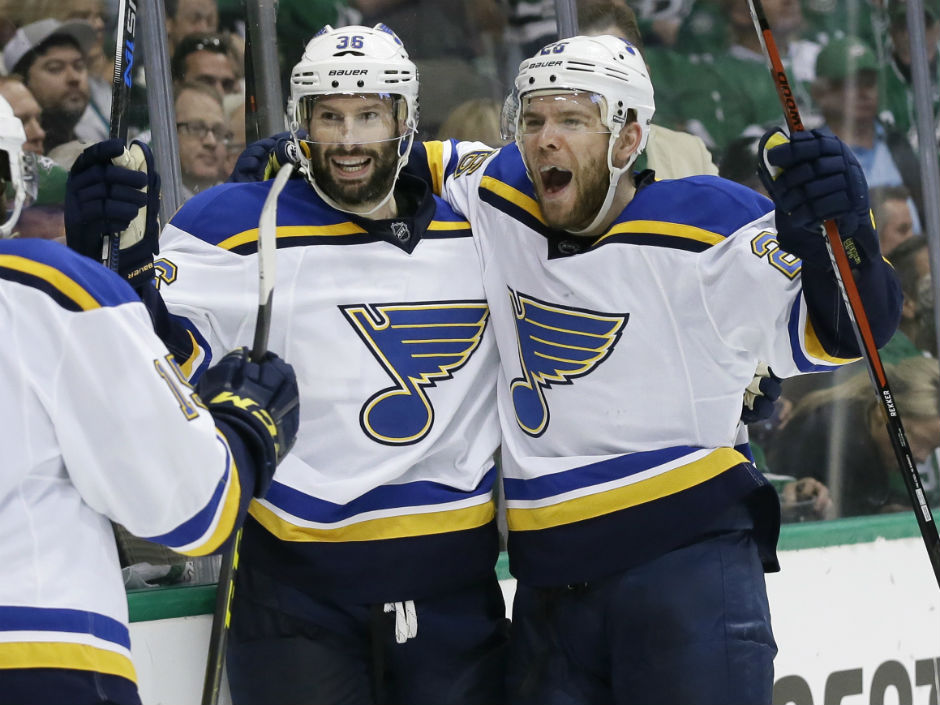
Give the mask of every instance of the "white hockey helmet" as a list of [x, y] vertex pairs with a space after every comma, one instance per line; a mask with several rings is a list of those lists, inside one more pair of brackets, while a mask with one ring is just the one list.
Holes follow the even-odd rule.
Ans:
[[[292, 69], [290, 81], [290, 128], [304, 173], [318, 194], [335, 207], [340, 208], [320, 190], [315, 180], [308, 150], [298, 136], [298, 130], [307, 128], [311, 109], [317, 96], [341, 94], [377, 94], [396, 98], [396, 118], [405, 126], [402, 134], [397, 137], [399, 154], [396, 177], [408, 159], [417, 127], [419, 86], [417, 68], [410, 59], [400, 39], [389, 27], [380, 23], [371, 28], [355, 25], [335, 29], [326, 24], [308, 43], [301, 59]], [[379, 204], [364, 215], [374, 212], [392, 197], [394, 186]]]
[[14, 194], [13, 202], [6, 212], [0, 213], [0, 237], [9, 238], [23, 209], [35, 194], [35, 176], [31, 160], [25, 158], [22, 148], [26, 141], [26, 134], [21, 121], [15, 115], [11, 106], [4, 97], [0, 95], [0, 187], [5, 188], [10, 184]]
[[[610, 174], [610, 186], [604, 203], [593, 222], [580, 233], [591, 231], [606, 216], [620, 178], [645, 148], [649, 138], [650, 126], [655, 109], [653, 88], [645, 62], [638, 48], [624, 39], [608, 35], [578, 36], [551, 43], [534, 56], [522, 62], [515, 83], [514, 97], [506, 107], [512, 112], [503, 120], [512, 124], [513, 135], [522, 155], [522, 105], [527, 96], [539, 91], [562, 92], [585, 92], [598, 96], [602, 122], [610, 132], [608, 151], [608, 167]], [[642, 132], [639, 146], [625, 166], [615, 167], [613, 163], [613, 148], [631, 109]]]

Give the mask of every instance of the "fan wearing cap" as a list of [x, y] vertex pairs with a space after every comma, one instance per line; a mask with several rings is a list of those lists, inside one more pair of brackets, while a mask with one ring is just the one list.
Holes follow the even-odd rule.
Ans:
[[[505, 608], [495, 571], [498, 548], [494, 490], [497, 475], [493, 457], [499, 441], [495, 394], [498, 360], [470, 226], [418, 179], [399, 171], [409, 156], [418, 122], [418, 75], [399, 38], [386, 25], [325, 28], [310, 40], [291, 74], [289, 147], [300, 156], [300, 178], [288, 180], [277, 202], [277, 270], [269, 348], [295, 363], [301, 396], [299, 440], [263, 501], [253, 503], [244, 533], [228, 643], [227, 668], [234, 703], [466, 705], [504, 703]], [[147, 283], [140, 290], [166, 331], [177, 331], [172, 347], [187, 374], [196, 375], [231, 342], [245, 343], [257, 317], [258, 222], [272, 182], [222, 184], [199, 192], [176, 213], [159, 238], [158, 291]], [[100, 237], [83, 238], [80, 219], [67, 219], [69, 244], [94, 257], [100, 252]], [[91, 190], [74, 194], [84, 213], [107, 209], [107, 199]], [[207, 125], [192, 123], [186, 129], [208, 138]]]
[[915, 227], [919, 232], [923, 206], [923, 194], [920, 185], [920, 170], [917, 156], [905, 136], [879, 119], [879, 79], [881, 67], [872, 49], [861, 40], [852, 36], [832, 40], [819, 52], [816, 63], [816, 78], [812, 87], [813, 97], [824, 119], [824, 125], [849, 146], [860, 164], [870, 187], [893, 186], [906, 186], [912, 195], [911, 205], [915, 207]]
[[777, 570], [778, 498], [735, 439], [742, 392], [762, 359], [781, 377], [834, 369], [860, 355], [819, 231], [822, 218], [835, 218], [856, 256], [857, 281], [877, 342], [884, 343], [899, 323], [900, 286], [879, 251], [860, 167], [844, 144], [824, 133], [767, 134], [761, 146], [764, 183], [774, 200], [713, 175], [660, 181], [631, 167], [646, 143], [655, 108], [653, 90], [642, 55], [630, 42], [604, 35], [555, 41], [521, 64], [504, 123], [514, 131], [514, 143], [495, 151], [477, 143], [437, 142], [416, 146], [413, 162], [424, 161], [426, 176], [471, 223], [480, 256], [501, 369], [498, 394], [510, 569], [517, 580], [509, 654], [508, 700], [516, 705], [608, 705], [612, 703], [707, 705], [771, 702], [775, 649], [763, 572]]
[[20, 28], [3, 48], [3, 59], [8, 72], [20, 74], [42, 109], [42, 126], [46, 133], [44, 146], [46, 154], [56, 147], [77, 138], [75, 129], [89, 105], [89, 85], [85, 54], [95, 40], [95, 31], [85, 22], [60, 22], [54, 19], [45, 19]]
[[[886, 5], [890, 54], [887, 67], [881, 73], [882, 119], [909, 138], [916, 145], [916, 132], [915, 102], [911, 63], [911, 44], [907, 24], [907, 0], [889, 0]], [[932, 104], [935, 118], [940, 114], [940, 99], [937, 88], [940, 84], [940, 63], [937, 58], [940, 47], [940, 0], [923, 0], [923, 24], [928, 65], [928, 74], [931, 86]]]

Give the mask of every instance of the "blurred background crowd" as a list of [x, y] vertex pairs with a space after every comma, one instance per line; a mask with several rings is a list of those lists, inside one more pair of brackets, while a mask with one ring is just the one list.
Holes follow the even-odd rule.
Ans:
[[[899, 273], [905, 296], [902, 327], [882, 354], [933, 508], [940, 497], [937, 449], [940, 444], [940, 387], [930, 263], [924, 230], [925, 208], [938, 197], [922, 190], [906, 0], [764, 0], [763, 4], [807, 128], [827, 127], [851, 146], [867, 174], [883, 251]], [[745, 0], [576, 0], [578, 25], [581, 34], [615, 34], [641, 47], [655, 88], [656, 112], [649, 148], [637, 168], [653, 168], [660, 179], [714, 173], [761, 190], [755, 169], [758, 139], [767, 127], [782, 123], [781, 110]], [[557, 37], [554, 0], [280, 0], [277, 6], [277, 44], [283, 88], [308, 39], [324, 25], [387, 23], [401, 38], [419, 69], [421, 81], [419, 139], [458, 138], [500, 145], [500, 110], [520, 61]], [[18, 237], [64, 238], [63, 203], [67, 170], [86, 144], [108, 137], [117, 0], [0, 0], [0, 90], [25, 126], [28, 150], [38, 155], [39, 193], [19, 221]], [[785, 382], [773, 417], [749, 428], [756, 462], [780, 488], [785, 521], [805, 521], [909, 510], [910, 505], [862, 363], [853, 364], [833, 375], [812, 375]], [[245, 145], [245, 10], [240, 0], [165, 0], [165, 28], [184, 196], [188, 196], [226, 180]], [[925, 149], [936, 159], [940, 108], [940, 0], [924, 0], [923, 26], [926, 34], [934, 137]], [[129, 136], [149, 140], [147, 79], [137, 54]], [[148, 563], [130, 541], [123, 541], [126, 564]], [[181, 578], [160, 570], [134, 579], [143, 584]]]

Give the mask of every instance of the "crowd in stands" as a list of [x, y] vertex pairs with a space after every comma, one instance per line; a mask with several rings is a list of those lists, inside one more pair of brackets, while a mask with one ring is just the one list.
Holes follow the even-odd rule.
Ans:
[[[940, 444], [940, 389], [929, 255], [923, 228], [928, 195], [921, 188], [906, 0], [764, 0], [763, 4], [807, 128], [826, 127], [850, 145], [866, 172], [883, 250], [900, 275], [905, 297], [902, 326], [883, 354], [933, 507], [940, 498], [937, 448]], [[759, 137], [767, 127], [782, 123], [781, 108], [745, 3], [741, 0], [577, 0], [580, 31], [585, 34], [614, 33], [631, 40], [642, 49], [657, 93], [654, 129], [641, 168], [652, 167], [660, 178], [716, 173], [761, 191], [755, 168]], [[451, 137], [501, 145], [500, 110], [519, 61], [556, 37], [555, 0], [280, 0], [276, 33], [284, 80], [308, 40], [322, 25], [386, 23], [399, 34], [421, 74], [419, 140]], [[86, 144], [108, 137], [117, 2], [113, 0], [0, 0], [0, 92], [26, 127], [27, 150], [35, 155], [39, 194], [20, 219], [18, 236], [64, 239], [63, 202], [67, 169]], [[750, 429], [760, 468], [779, 478], [786, 517], [795, 521], [901, 510], [907, 503], [862, 362], [834, 375], [811, 376], [786, 382], [774, 417]], [[167, 63], [173, 81], [182, 181], [187, 197], [226, 180], [245, 145], [245, 20], [242, 3], [235, 0], [166, 0]], [[940, 107], [940, 0], [923, 0], [935, 125]], [[144, 75], [137, 63], [130, 137], [150, 139]], [[936, 157], [937, 144], [926, 147]]]

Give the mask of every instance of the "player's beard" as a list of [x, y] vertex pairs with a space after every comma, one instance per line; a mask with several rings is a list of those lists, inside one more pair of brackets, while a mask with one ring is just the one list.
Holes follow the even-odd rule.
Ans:
[[[392, 190], [396, 174], [398, 155], [398, 139], [380, 143], [375, 149], [360, 145], [342, 147], [336, 146], [326, 146], [314, 144], [311, 151], [311, 160], [317, 184], [324, 194], [339, 205], [356, 209], [376, 203], [382, 199]], [[358, 184], [348, 184], [340, 183], [332, 177], [330, 159], [335, 156], [360, 156], [372, 158], [373, 171], [365, 182]]]
[[[579, 230], [588, 226], [597, 214], [604, 202], [609, 186], [609, 171], [607, 167], [606, 152], [601, 159], [593, 159], [588, 162], [582, 162], [577, 172], [573, 174], [569, 187], [575, 188], [574, 203], [570, 208], [563, 209], [560, 203], [550, 205], [546, 208], [543, 201], [542, 212], [546, 222], [552, 228], [563, 230]], [[544, 188], [540, 180], [535, 188], [541, 202]]]

